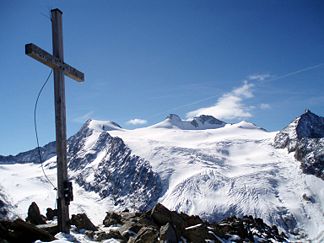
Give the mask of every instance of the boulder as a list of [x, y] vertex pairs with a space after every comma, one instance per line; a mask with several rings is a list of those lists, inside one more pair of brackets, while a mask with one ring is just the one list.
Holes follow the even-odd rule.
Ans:
[[44, 224], [46, 224], [46, 217], [40, 214], [40, 211], [38, 205], [34, 202], [32, 202], [28, 209], [28, 214], [26, 220], [28, 222], [35, 225]]
[[83, 214], [78, 214], [74, 215], [73, 213], [71, 220], [71, 224], [76, 226], [79, 229], [83, 229], [87, 230], [96, 231], [97, 229], [97, 228], [90, 220], [85, 213], [81, 213]]
[[311, 196], [307, 196], [306, 194], [302, 194], [304, 195], [302, 196], [304, 200], [309, 202], [314, 203], [315, 201], [313, 197]]
[[156, 223], [160, 226], [167, 224], [169, 222], [171, 222], [171, 211], [166, 208], [166, 207], [159, 203], [155, 205], [155, 206], [151, 211], [151, 216]]
[[179, 214], [179, 215], [182, 219], [184, 221], [185, 227], [194, 226], [192, 225], [202, 224], [203, 222], [203, 221], [199, 216], [195, 215], [190, 215], [190, 216], [186, 214], [182, 213]]
[[125, 237], [121, 236], [121, 234], [117, 231], [113, 231], [105, 232], [102, 231], [98, 232], [94, 232], [93, 235], [92, 235], [88, 233], [87, 234], [89, 238], [95, 241], [97, 241], [101, 242], [105, 240], [112, 239], [116, 239], [122, 242], [126, 242], [126, 241]]
[[55, 234], [59, 233], [59, 228], [56, 222], [51, 224], [44, 224], [35, 226], [38, 228], [46, 231], [52, 235], [57, 235]]
[[114, 212], [110, 213], [111, 212], [107, 212], [105, 219], [103, 221], [104, 226], [108, 227], [109, 226], [118, 224], [122, 224], [122, 219], [121, 215], [118, 214]]
[[53, 220], [55, 216], [56, 218], [58, 215], [58, 210], [56, 209], [47, 208], [46, 216], [47, 220]]
[[202, 224], [198, 224], [198, 225], [191, 226], [185, 229], [184, 233], [184, 237], [190, 242], [199, 243], [205, 243], [207, 239], [208, 240], [215, 240], [212, 234], [210, 234], [208, 229], [206, 225]]
[[149, 227], [144, 227], [140, 230], [135, 238], [129, 238], [131, 239], [127, 242], [142, 243], [157, 243], [158, 241], [159, 231], [155, 228], [148, 226]]
[[139, 223], [134, 221], [130, 221], [126, 222], [118, 229], [121, 235], [126, 238], [129, 239], [131, 237], [135, 236], [140, 230], [140, 229], [144, 226]]
[[54, 239], [56, 238], [46, 231], [38, 228], [34, 225], [24, 221], [21, 219], [16, 219], [16, 220], [12, 222], [6, 221], [0, 221], [0, 232], [1, 238], [7, 241], [8, 242], [19, 242], [30, 243], [34, 242], [37, 240], [45, 241], [46, 242], [56, 240]]

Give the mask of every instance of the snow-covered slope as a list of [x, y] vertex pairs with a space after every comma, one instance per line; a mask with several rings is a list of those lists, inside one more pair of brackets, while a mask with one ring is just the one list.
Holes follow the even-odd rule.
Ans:
[[[198, 123], [197, 127], [189, 121], [182, 121], [177, 115], [170, 115], [167, 119], [153, 126], [131, 130], [122, 129], [110, 123], [88, 120], [76, 135], [70, 138], [68, 144], [70, 176], [78, 183], [75, 187], [75, 201], [71, 203], [71, 212], [85, 210], [91, 219], [97, 222], [103, 219], [96, 218], [98, 209], [131, 207], [133, 201], [135, 207], [143, 207], [159, 201], [170, 209], [192, 214], [198, 214], [208, 220], [218, 220], [230, 215], [242, 216], [247, 214], [263, 218], [267, 224], [276, 224], [280, 229], [297, 237], [315, 238], [324, 228], [323, 206], [324, 202], [324, 181], [312, 175], [304, 174], [294, 156], [284, 149], [278, 149], [273, 146], [276, 133], [266, 131], [248, 122], [242, 122], [235, 124], [226, 124], [214, 118], [204, 116], [193, 119]], [[28, 205], [31, 201], [41, 201], [40, 206], [44, 208], [48, 200], [54, 203], [53, 196], [45, 200], [46, 193], [44, 188], [46, 184], [38, 182], [44, 181], [39, 165], [27, 164], [23, 165], [3, 165], [0, 182], [9, 192], [18, 192], [13, 198], [19, 209], [24, 205], [26, 213]], [[55, 172], [55, 157], [45, 163], [45, 167], [53, 181]], [[41, 197], [33, 193], [18, 193], [24, 186], [30, 187], [30, 192], [39, 191], [43, 192]], [[17, 186], [7, 181], [19, 177], [16, 182]], [[96, 207], [89, 206], [91, 201]]]
[[[237, 215], [241, 216], [248, 214], [262, 218], [269, 224], [277, 224], [282, 230], [296, 234], [308, 234], [310, 238], [316, 236], [319, 231], [324, 229], [323, 211], [324, 195], [324, 182], [313, 176], [303, 174], [295, 158], [286, 151], [278, 150], [273, 147], [273, 140], [276, 134], [268, 132], [247, 121], [232, 125], [228, 124], [222, 128], [203, 130], [193, 130], [173, 129], [155, 126], [133, 130], [125, 132], [111, 131], [110, 135], [121, 137], [134, 153], [150, 161], [154, 171], [159, 173], [163, 182], [165, 194], [159, 200], [169, 208], [192, 214], [198, 214], [209, 220], [217, 220], [229, 215]], [[315, 199], [312, 203], [302, 198], [304, 194]]]
[[[42, 214], [46, 214], [46, 208], [56, 208], [56, 192], [50, 184], [46, 180], [42, 172], [41, 165], [32, 163], [25, 163], [23, 164], [9, 164], [0, 166], [0, 184], [4, 187], [7, 198], [12, 200], [7, 200], [8, 204], [13, 203], [15, 207], [14, 211], [18, 217], [25, 219], [27, 216], [27, 211], [29, 206], [33, 201], [37, 203]], [[94, 223], [101, 223], [103, 218], [103, 212], [108, 209], [114, 209], [114, 202], [109, 198], [102, 200], [99, 195], [93, 192], [88, 192], [86, 191], [76, 183], [74, 183], [73, 192], [75, 199], [70, 206], [70, 210], [71, 214], [86, 212]], [[57, 157], [54, 157], [43, 164], [47, 175], [52, 182], [56, 185], [56, 169], [52, 167]]]
[[[0, 184], [0, 219], [10, 219], [16, 215], [14, 213], [15, 209], [13, 203], [9, 200], [7, 192], [6, 193], [4, 189]], [[0, 168], [1, 170], [1, 166]]]

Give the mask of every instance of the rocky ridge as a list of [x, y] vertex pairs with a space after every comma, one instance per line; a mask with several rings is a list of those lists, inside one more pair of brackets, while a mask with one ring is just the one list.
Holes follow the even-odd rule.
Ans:
[[274, 140], [274, 146], [277, 148], [287, 148], [289, 152], [294, 152], [295, 158], [301, 162], [301, 167], [304, 173], [308, 174], [312, 174], [324, 180], [324, 117], [320, 117], [308, 110], [306, 110], [305, 113], [298, 117], [293, 121], [285, 128], [277, 134]]
[[[40, 163], [38, 151], [37, 147], [33, 149], [25, 152], [22, 152], [16, 155], [12, 155], [6, 156], [0, 155], [0, 163], [10, 164], [17, 163]], [[42, 157], [43, 162], [44, 161], [49, 159], [56, 155], [56, 144], [55, 142], [51, 142], [41, 147], [40, 148], [41, 153]]]
[[184, 130], [202, 130], [219, 128], [223, 127], [227, 124], [226, 123], [213, 117], [213, 116], [206, 115], [202, 115], [198, 117], [195, 117], [190, 120], [185, 121], [181, 119], [178, 115], [174, 114], [169, 114], [171, 115], [167, 116], [165, 120], [152, 126], [152, 127], [159, 128], [176, 128]]
[[[91, 127], [91, 121], [88, 121], [76, 134], [69, 139], [68, 154], [69, 163], [68, 166], [71, 171], [72, 178], [87, 191], [93, 191], [99, 194], [101, 198], [112, 197], [116, 205], [126, 206], [131, 204], [137, 208], [143, 210], [151, 207], [155, 204], [159, 197], [162, 189], [161, 180], [158, 174], [153, 171], [149, 163], [138, 156], [134, 155], [130, 149], [125, 144], [121, 138], [111, 136], [104, 130], [98, 129]], [[93, 138], [94, 143], [88, 143]]]

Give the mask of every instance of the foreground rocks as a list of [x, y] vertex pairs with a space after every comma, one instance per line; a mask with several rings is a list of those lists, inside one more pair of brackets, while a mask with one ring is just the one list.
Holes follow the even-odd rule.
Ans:
[[[71, 231], [78, 233], [83, 232], [88, 239], [100, 242], [110, 239], [114, 239], [123, 243], [166, 243], [191, 242], [195, 243], [216, 242], [222, 242], [226, 241], [235, 242], [282, 242], [287, 241], [286, 236], [278, 231], [276, 226], [271, 227], [265, 224], [262, 219], [245, 216], [242, 218], [230, 217], [218, 223], [209, 223], [204, 221], [198, 216], [190, 216], [186, 214], [169, 210], [161, 204], [157, 204], [153, 209], [143, 213], [132, 213], [127, 210], [123, 212], [107, 212], [106, 216], [103, 221], [103, 225], [96, 227], [84, 213], [73, 215], [70, 222], [72, 226]], [[19, 219], [12, 222], [8, 221], [0, 221], [0, 242], [33, 242], [37, 240], [47, 241], [51, 241], [55, 239], [54, 235], [57, 233], [57, 226], [43, 225], [35, 225]], [[33, 208], [40, 215], [37, 205], [33, 203], [30, 208]]]
[[47, 241], [51, 241], [55, 240], [55, 237], [45, 230], [37, 228], [35, 225], [26, 222], [21, 219], [16, 219], [16, 220], [12, 222], [8, 221], [0, 221], [0, 242], [24, 242], [28, 243], [29, 242], [33, 242], [37, 240]]
[[97, 228], [90, 220], [85, 213], [81, 213], [83, 214], [77, 214], [75, 215], [73, 214], [70, 221], [71, 225], [75, 225], [78, 229], [83, 229], [92, 231], [96, 231], [97, 229]]
[[43, 215], [41, 215], [38, 205], [34, 202], [32, 202], [28, 209], [28, 215], [26, 219], [26, 221], [30, 223], [35, 225], [46, 224], [46, 217]]
[[[268, 241], [283, 242], [287, 240], [285, 235], [279, 232], [276, 226], [271, 227], [265, 224], [262, 219], [255, 219], [251, 216], [246, 216], [242, 218], [230, 217], [218, 223], [209, 223], [204, 221], [197, 216], [189, 216], [183, 213], [179, 213], [169, 210], [161, 204], [157, 204], [153, 209], [144, 213], [131, 213], [127, 212], [113, 213], [107, 213], [106, 217], [103, 222], [105, 226], [101, 231], [91, 232], [87, 232], [88, 237], [92, 240], [104, 240], [113, 238], [126, 243], [140, 243], [165, 242], [169, 243], [188, 242], [198, 243], [213, 242], [222, 242], [228, 240], [232, 242], [239, 242], [248, 241], [246, 242]], [[113, 227], [115, 229], [108, 230]]]

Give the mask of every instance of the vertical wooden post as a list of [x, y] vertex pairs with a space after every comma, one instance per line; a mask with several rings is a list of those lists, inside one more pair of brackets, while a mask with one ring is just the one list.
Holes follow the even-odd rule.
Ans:
[[[60, 232], [69, 233], [69, 211], [68, 204], [65, 199], [64, 194], [64, 189], [65, 185], [68, 180], [67, 167], [66, 130], [66, 118], [65, 95], [65, 83], [63, 70], [59, 67], [55, 67], [54, 70], [54, 84], [55, 106], [55, 114], [56, 136], [57, 167], [58, 199], [57, 197], [58, 217], [58, 224]], [[62, 19], [62, 12], [58, 9], [51, 10], [52, 32], [53, 56], [59, 59], [64, 62], [63, 52]]]

